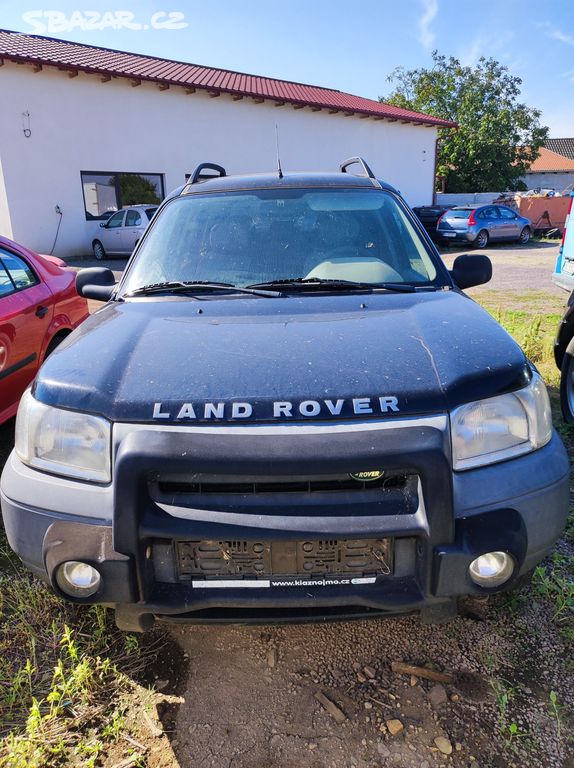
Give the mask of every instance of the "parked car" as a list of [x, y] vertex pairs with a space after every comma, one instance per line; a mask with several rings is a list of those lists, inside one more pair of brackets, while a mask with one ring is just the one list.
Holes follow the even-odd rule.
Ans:
[[158, 207], [153, 205], [136, 205], [124, 208], [110, 216], [107, 221], [100, 224], [101, 230], [91, 243], [96, 259], [103, 260], [109, 255], [117, 256], [121, 255], [129, 256], [150, 222]]
[[437, 241], [437, 224], [442, 215], [450, 208], [447, 206], [442, 206], [436, 205], [434, 206], [419, 206], [412, 209], [415, 214], [433, 241]]
[[21, 395], [35, 376], [41, 364], [63, 339], [89, 315], [86, 299], [77, 294], [75, 286], [75, 273], [58, 266], [56, 257], [38, 255], [32, 251], [0, 236], [0, 424], [15, 414]]
[[574, 221], [569, 225], [572, 214], [574, 198], [574, 191], [572, 191], [566, 219], [564, 225], [561, 245], [556, 262], [555, 269], [552, 278], [553, 282], [558, 286], [570, 292], [574, 291]]
[[466, 242], [474, 244], [477, 248], [485, 248], [490, 241], [515, 241], [524, 244], [528, 243], [531, 237], [533, 229], [531, 221], [521, 216], [509, 207], [501, 205], [487, 205], [479, 207], [465, 206], [457, 206], [445, 212], [437, 222], [437, 238], [443, 242]]
[[[552, 426], [549, 397], [540, 375], [511, 336], [462, 290], [489, 281], [493, 266], [484, 254], [459, 255], [450, 273], [397, 190], [376, 178], [363, 159], [343, 162], [339, 172], [228, 177], [223, 167], [208, 165], [218, 177], [202, 181], [203, 164], [180, 193], [163, 202], [118, 284], [111, 269], [94, 268], [78, 273], [77, 288], [86, 297], [108, 301], [41, 370], [33, 389], [24, 396], [17, 416], [15, 448], [1, 478], [2, 515], [10, 546], [62, 597], [80, 603], [113, 605], [120, 628], [142, 632], [157, 618], [196, 622], [270, 620], [373, 616], [419, 610], [426, 622], [455, 617], [458, 595], [487, 595], [513, 586], [545, 556], [563, 530], [569, 508], [570, 468], [565, 448]], [[348, 172], [358, 162], [362, 175]]]

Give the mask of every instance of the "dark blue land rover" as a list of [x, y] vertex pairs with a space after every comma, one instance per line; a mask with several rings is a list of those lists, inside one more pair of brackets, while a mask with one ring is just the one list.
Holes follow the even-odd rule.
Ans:
[[[420, 610], [425, 622], [454, 616], [457, 596], [490, 593], [511, 586], [546, 554], [562, 530], [568, 507], [569, 465], [563, 445], [552, 428], [548, 395], [539, 374], [510, 336], [461, 289], [488, 281], [492, 266], [484, 255], [460, 256], [449, 273], [430, 240], [396, 190], [377, 180], [364, 162], [356, 157], [331, 174], [281, 174], [228, 177], [222, 167], [203, 163], [185, 186], [164, 202], [137, 247], [119, 284], [108, 269], [85, 270], [77, 275], [79, 292], [107, 303], [67, 339], [47, 361], [19, 407], [15, 448], [1, 478], [2, 513], [10, 544], [28, 566], [68, 600], [114, 606], [120, 628], [143, 630], [157, 619], [184, 621], [270, 621], [374, 615]], [[356, 162], [362, 175], [348, 172]]]

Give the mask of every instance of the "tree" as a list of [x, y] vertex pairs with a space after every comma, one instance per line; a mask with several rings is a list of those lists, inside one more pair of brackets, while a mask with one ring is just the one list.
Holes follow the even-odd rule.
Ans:
[[395, 90], [381, 101], [456, 122], [459, 129], [440, 129], [437, 162], [437, 176], [445, 179], [445, 189], [449, 192], [475, 192], [526, 189], [520, 179], [536, 158], [549, 130], [540, 123], [541, 112], [519, 102], [521, 79], [510, 74], [508, 68], [493, 59], [481, 57], [475, 67], [463, 66], [458, 59], [441, 55], [435, 50], [432, 55], [434, 64], [432, 68], [407, 70], [400, 66], [386, 79], [395, 85]]

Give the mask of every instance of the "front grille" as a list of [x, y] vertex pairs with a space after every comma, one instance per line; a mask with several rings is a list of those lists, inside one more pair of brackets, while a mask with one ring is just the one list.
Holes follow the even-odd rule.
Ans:
[[383, 490], [404, 490], [413, 476], [403, 473], [393, 473], [371, 481], [354, 480], [350, 475], [295, 477], [262, 477], [248, 478], [222, 475], [218, 476], [210, 475], [195, 476], [188, 479], [158, 478], [157, 485], [158, 494], [169, 496], [180, 495], [214, 495], [228, 494], [251, 495], [270, 493], [317, 493], [329, 491], [340, 491], [351, 492]]
[[176, 569], [180, 580], [202, 578], [235, 577], [298, 576], [303, 575], [314, 576], [344, 574], [359, 576], [367, 574], [389, 574], [392, 569], [392, 552], [391, 539], [332, 539], [293, 541], [238, 540], [218, 541], [174, 541]]

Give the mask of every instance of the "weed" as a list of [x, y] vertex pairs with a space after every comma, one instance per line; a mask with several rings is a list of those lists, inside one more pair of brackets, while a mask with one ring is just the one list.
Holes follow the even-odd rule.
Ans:
[[490, 685], [494, 693], [499, 716], [499, 725], [506, 720], [506, 716], [508, 705], [510, 701], [512, 693], [512, 689], [507, 681], [496, 679], [490, 680]]
[[498, 711], [498, 728], [508, 744], [511, 745], [519, 738], [526, 736], [527, 734], [519, 728], [518, 724], [512, 720], [509, 721], [509, 706], [514, 695], [514, 690], [506, 680], [500, 679], [491, 679], [490, 684], [495, 696], [495, 700]]
[[564, 538], [570, 541], [574, 541], [574, 511], [571, 507], [564, 534]]
[[[574, 618], [574, 581], [568, 573], [568, 567], [565, 573], [560, 572], [559, 568], [551, 569], [539, 564], [534, 571], [532, 583], [535, 594], [549, 599], [553, 602], [555, 609], [553, 619], [566, 623], [569, 619]], [[567, 566], [572, 563], [573, 558], [567, 558], [565, 562]]]
[[563, 709], [562, 705], [558, 703], [558, 698], [557, 693], [552, 689], [549, 696], [549, 703], [550, 713], [552, 717], [556, 720], [557, 726], [557, 733], [559, 739], [561, 734], [562, 709]]
[[507, 727], [506, 725], [503, 731], [505, 735], [509, 744], [518, 738], [526, 736], [525, 732], [520, 730], [518, 726], [515, 722], [511, 722]]
[[62, 602], [10, 556], [4, 537], [0, 533], [0, 768], [39, 768], [76, 765], [92, 768], [99, 764], [107, 746], [118, 739], [126, 727], [121, 701], [126, 693], [134, 690], [133, 676], [141, 671], [157, 648], [143, 653], [135, 636], [126, 636], [115, 628], [109, 611], [101, 607], [78, 607]]

